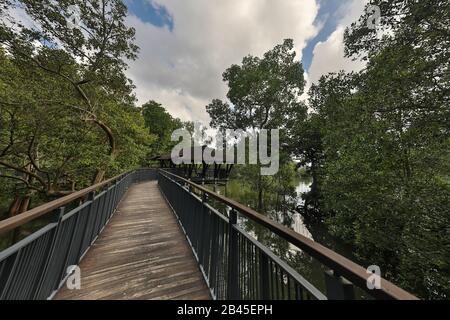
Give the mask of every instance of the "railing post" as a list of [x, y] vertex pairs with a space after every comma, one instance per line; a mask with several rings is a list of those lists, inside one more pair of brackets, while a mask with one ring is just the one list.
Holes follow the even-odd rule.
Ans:
[[[89, 208], [86, 214], [87, 215], [86, 220], [81, 237], [80, 245], [78, 249], [77, 260], [77, 262], [79, 262], [83, 254], [84, 254], [83, 249], [84, 242], [88, 229], [90, 229], [90, 222], [91, 217], [94, 213], [95, 197], [95, 191], [93, 191], [89, 193], [88, 197], [88, 201], [91, 201]], [[88, 246], [89, 248], [89, 243]]]
[[[64, 259], [63, 268], [61, 271], [60, 275], [60, 279], [63, 279], [66, 274], [67, 270], [65, 268], [69, 261], [70, 255], [72, 252], [73, 248], [73, 244], [79, 232], [80, 225], [79, 223], [82, 212], [82, 210], [80, 210], [76, 215], [75, 222], [70, 239], [69, 245]], [[54, 289], [56, 290], [58, 289], [59, 283], [57, 283], [57, 287]], [[75, 262], [78, 263], [78, 261]]]
[[228, 296], [228, 300], [239, 300], [239, 263], [238, 240], [238, 235], [236, 229], [234, 228], [237, 223], [237, 213], [234, 208], [230, 211], [229, 224], [229, 232], [228, 255], [228, 291], [227, 289]]
[[200, 226], [201, 234], [202, 234], [199, 238], [198, 258], [199, 258], [200, 265], [202, 265], [204, 269], [206, 267], [204, 261], [205, 252], [204, 251], [206, 247], [206, 243], [208, 240], [208, 236], [207, 232], [209, 227], [207, 223], [208, 221], [207, 217], [208, 213], [206, 206], [207, 201], [207, 197], [205, 192], [202, 192], [202, 211], [200, 221]]
[[259, 268], [260, 278], [259, 278], [261, 293], [261, 297], [259, 297], [263, 300], [269, 300], [269, 289], [270, 291], [269, 284], [269, 261], [267, 256], [261, 251], [260, 250], [259, 259]]
[[215, 289], [215, 293], [217, 296], [217, 289], [216, 285], [217, 279], [217, 270], [219, 243], [218, 244], [219, 232], [218, 219], [216, 215], [211, 214], [210, 224], [210, 228], [212, 237], [211, 242], [211, 252], [210, 271], [210, 275], [209, 279], [211, 287]]
[[330, 300], [354, 300], [355, 298], [354, 289], [353, 284], [348, 281], [332, 270], [325, 271], [325, 281], [326, 285], [327, 297]]
[[115, 187], [114, 204], [114, 209], [113, 207], [114, 213], [117, 208], [120, 201], [119, 197], [120, 181], [116, 181]]

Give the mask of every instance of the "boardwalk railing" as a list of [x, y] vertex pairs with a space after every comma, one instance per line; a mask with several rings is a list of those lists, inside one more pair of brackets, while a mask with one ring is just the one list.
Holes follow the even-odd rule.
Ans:
[[[376, 299], [394, 299], [411, 300], [417, 298], [386, 280], [381, 278], [381, 289], [369, 290], [366, 282], [371, 275], [362, 267], [331, 250], [260, 214], [251, 209], [170, 172], [159, 170], [158, 182], [163, 194], [177, 216], [191, 246], [213, 297], [217, 299], [294, 299], [298, 300], [309, 299], [355, 299], [354, 286], [360, 288]], [[238, 214], [251, 220], [302, 250], [328, 268], [325, 275], [326, 285], [326, 294], [321, 292], [270, 250], [248, 234], [237, 225]], [[212, 206], [212, 200], [226, 206], [230, 209], [228, 218], [222, 214]]]
[[[15, 299], [46, 299], [51, 298], [65, 281], [71, 271], [71, 266], [76, 266], [89, 249], [114, 213], [124, 194], [131, 184], [136, 182], [156, 179], [156, 170], [142, 169], [118, 176], [101, 183], [48, 203], [17, 216], [0, 222], [0, 236], [37, 218], [46, 215], [51, 215], [54, 221], [0, 253], [0, 300]], [[65, 208], [74, 208], [69, 210]]]

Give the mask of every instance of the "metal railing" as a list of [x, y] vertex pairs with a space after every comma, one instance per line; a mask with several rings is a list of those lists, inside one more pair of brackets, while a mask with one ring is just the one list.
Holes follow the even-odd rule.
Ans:
[[[33, 209], [15, 217], [0, 222], [0, 235], [21, 226], [26, 223], [44, 215], [51, 215], [53, 221], [37, 231], [0, 253], [0, 300], [45, 299], [51, 298], [65, 281], [70, 271], [69, 267], [77, 265], [95, 241], [114, 213], [119, 203], [126, 191], [132, 183], [149, 180], [156, 180], [156, 170], [141, 169], [118, 176], [101, 183]], [[65, 207], [76, 207], [66, 212]]]
[[[360, 288], [376, 299], [391, 299], [412, 300], [417, 298], [381, 277], [381, 289], [369, 290], [366, 282], [371, 275], [362, 267], [331, 250], [315, 242], [237, 202], [222, 196], [190, 181], [166, 171], [160, 170], [158, 176], [158, 183], [163, 194], [177, 216], [190, 245], [199, 264], [214, 299], [249, 299], [253, 300], [288, 299], [302, 300], [307, 299], [355, 299], [354, 286]], [[325, 274], [326, 294], [320, 291], [277, 256], [237, 225], [238, 213], [272, 232], [317, 260], [328, 268]], [[230, 209], [228, 218], [211, 206], [211, 199], [217, 201]]]

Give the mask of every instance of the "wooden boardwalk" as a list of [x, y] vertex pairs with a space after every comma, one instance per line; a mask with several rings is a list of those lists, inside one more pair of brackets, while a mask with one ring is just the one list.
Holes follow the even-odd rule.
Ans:
[[157, 182], [153, 181], [135, 185], [131, 187], [119, 206], [118, 210], [80, 264], [81, 272], [81, 290], [69, 290], [64, 286], [54, 299], [86, 299], [90, 300], [103, 299], [113, 300], [124, 299], [170, 299], [181, 300], [210, 299], [210, 294], [184, 235], [179, 226], [175, 217], [158, 189]]

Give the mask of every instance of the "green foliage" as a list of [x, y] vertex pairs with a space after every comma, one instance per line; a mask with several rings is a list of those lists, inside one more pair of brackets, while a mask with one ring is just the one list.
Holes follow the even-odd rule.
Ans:
[[[84, 69], [84, 78], [95, 79], [105, 85], [123, 80], [123, 70], [127, 68], [126, 59], [131, 60], [137, 57], [138, 47], [133, 43], [135, 30], [127, 26], [124, 21], [127, 14], [127, 7], [121, 0], [62, 0], [58, 1], [20, 0], [28, 15], [42, 28], [22, 29], [22, 36], [26, 36], [28, 41], [34, 40], [45, 41], [48, 47], [61, 46], [70, 56], [79, 58]], [[78, 28], [73, 28], [67, 23], [71, 13], [69, 9], [75, 5], [80, 9], [80, 23]]]
[[[8, 17], [1, 10], [2, 18], [0, 24], [0, 105], [0, 179], [5, 190], [1, 201], [2, 213], [14, 199], [21, 199], [19, 211], [27, 210], [31, 198], [31, 207], [52, 198], [61, 196], [100, 181], [106, 176], [112, 176], [143, 165], [149, 148], [154, 138], [149, 134], [139, 109], [135, 107], [132, 82], [125, 77], [126, 59], [136, 58], [137, 47], [133, 44], [134, 30], [125, 26], [124, 21], [127, 14], [125, 5], [120, 1], [111, 0], [97, 1], [68, 1], [48, 2], [23, 0], [19, 2], [1, 2], [6, 6], [22, 5], [34, 22], [33, 30], [17, 24], [12, 26], [6, 23]], [[68, 7], [76, 3], [81, 9], [81, 29], [69, 28], [67, 22]], [[17, 209], [9, 214], [18, 214]]]
[[145, 121], [145, 124], [149, 131], [149, 133], [157, 138], [151, 146], [151, 151], [153, 156], [169, 153], [175, 144], [171, 140], [171, 135], [173, 131], [182, 127], [183, 127], [183, 123], [177, 118], [173, 118], [162, 105], [154, 101], [150, 101], [142, 106], [142, 114]]
[[[301, 63], [295, 59], [294, 45], [292, 39], [287, 39], [281, 44], [266, 52], [262, 58], [250, 56], [244, 58], [241, 65], [233, 65], [224, 72], [223, 80], [228, 83], [228, 98], [230, 103], [215, 99], [206, 108], [211, 118], [210, 126], [220, 129], [238, 129], [242, 130], [255, 129], [282, 129], [280, 136], [282, 146], [287, 144], [288, 137], [287, 132], [293, 118], [300, 120], [306, 117], [307, 109], [305, 105], [299, 101], [304, 89], [304, 73]], [[250, 182], [257, 193], [257, 204], [256, 209], [260, 211], [264, 210], [264, 193], [269, 191], [274, 183], [273, 177], [261, 176], [261, 164], [253, 166], [248, 166], [242, 170], [243, 178]], [[287, 149], [283, 148], [280, 152], [280, 167], [290, 162]], [[280, 188], [287, 188], [289, 183], [285, 182]], [[276, 180], [282, 176], [282, 172], [278, 172]], [[285, 195], [290, 193], [286, 190], [282, 190]], [[281, 190], [276, 192], [278, 196]]]
[[[250, 207], [268, 216], [278, 222], [288, 226], [292, 225], [291, 210], [295, 205], [297, 196], [296, 189], [300, 180], [299, 175], [296, 174], [296, 164], [285, 159], [276, 175], [264, 177], [260, 182], [257, 178], [261, 168], [257, 165], [239, 165], [234, 168], [229, 182], [226, 187], [226, 196]], [[250, 221], [244, 225], [248, 232], [256, 236], [258, 240], [274, 250], [280, 257], [285, 257], [288, 249], [288, 243], [284, 241], [265, 228]], [[258, 203], [259, 197], [258, 191], [260, 187], [261, 182], [262, 196], [262, 206]]]
[[211, 126], [215, 128], [234, 129], [276, 129], [283, 128], [287, 120], [306, 115], [306, 107], [298, 101], [303, 92], [305, 83], [304, 78], [304, 73], [301, 63], [295, 60], [296, 55], [292, 39], [287, 39], [281, 44], [264, 54], [263, 58], [248, 56], [244, 58], [241, 65], [233, 65], [224, 72], [223, 80], [228, 83], [229, 90], [227, 96], [231, 104], [215, 99], [206, 108], [211, 118]]
[[[75, 109], [63, 107], [78, 98], [72, 87], [38, 68], [29, 68], [2, 54], [0, 60], [2, 71], [0, 75], [0, 121], [1, 125], [0, 136], [0, 162], [7, 170], [5, 176], [15, 176], [17, 183], [9, 193], [10, 198], [14, 191], [25, 195], [31, 190], [51, 196], [71, 191], [73, 187], [80, 188], [91, 184], [97, 168], [105, 167], [110, 175], [116, 174], [140, 165], [146, 153], [150, 140], [138, 108], [128, 106], [120, 106], [104, 97], [101, 110], [96, 115], [110, 126], [117, 137], [117, 157], [113, 162], [108, 155], [108, 145], [104, 143], [103, 132], [84, 119]], [[36, 175], [30, 180], [30, 174]]]
[[378, 264], [387, 278], [424, 298], [441, 299], [450, 297], [450, 236], [448, 227], [450, 223], [449, 201], [450, 187], [448, 174], [450, 153], [449, 147], [449, 68], [450, 36], [447, 28], [450, 4], [446, 1], [371, 1], [381, 7], [383, 18], [379, 30], [391, 30], [382, 36], [366, 27], [367, 15], [346, 31], [347, 55], [365, 57], [368, 61], [367, 68], [358, 74], [332, 74], [322, 78], [319, 83], [311, 88], [310, 104], [318, 125], [317, 138], [298, 145], [304, 158], [313, 161], [306, 153], [314, 145], [322, 147], [318, 179], [321, 209], [332, 232], [353, 245], [358, 256], [369, 264]]

